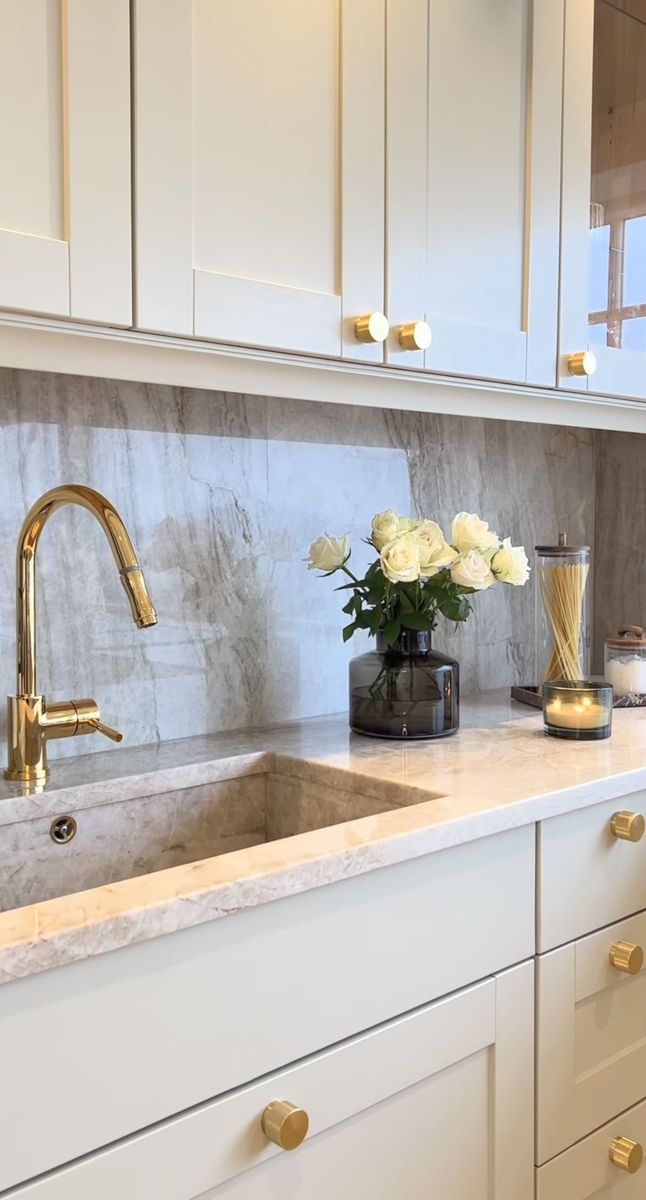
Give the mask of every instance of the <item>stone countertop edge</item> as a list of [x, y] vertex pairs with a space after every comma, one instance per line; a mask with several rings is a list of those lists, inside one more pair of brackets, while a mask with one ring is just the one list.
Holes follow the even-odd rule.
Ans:
[[14, 784], [0, 787], [0, 822], [22, 821], [103, 804], [253, 774], [275, 772], [366, 795], [385, 796], [395, 807], [382, 813], [13, 910], [0, 914], [0, 984], [208, 921], [333, 882], [622, 796], [646, 787], [646, 709], [617, 712], [611, 740], [581, 743], [545, 738], [540, 717], [496, 692], [464, 703], [465, 726], [457, 737], [429, 743], [376, 742], [349, 734], [344, 716], [316, 718], [271, 729], [195, 738], [160, 746], [90, 755], [53, 765], [52, 780], [39, 795], [23, 796]]

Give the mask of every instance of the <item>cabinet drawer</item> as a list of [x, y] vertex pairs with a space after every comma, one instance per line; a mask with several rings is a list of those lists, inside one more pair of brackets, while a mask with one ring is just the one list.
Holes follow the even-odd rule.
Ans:
[[538, 1102], [538, 1163], [545, 1162], [621, 1111], [646, 1097], [646, 968], [633, 975], [623, 973], [610, 963], [610, 950], [618, 941], [646, 948], [646, 912], [540, 957], [537, 968], [538, 996], [537, 1059]]
[[621, 810], [646, 816], [646, 792], [642, 791], [625, 797], [544, 821], [538, 827], [538, 949], [543, 952], [646, 908], [646, 836], [635, 843], [616, 837], [611, 826], [613, 815]]
[[162, 937], [0, 986], [2, 1154], [0, 1158], [0, 1190], [116, 1140], [529, 957], [534, 947], [534, 835], [529, 826], [318, 888]]
[[[529, 963], [399, 1019], [106, 1150], [12, 1193], [19, 1200], [102, 1200], [180, 1200], [272, 1200], [279, 1195], [295, 1200], [329, 1200], [329, 1196], [369, 1196], [374, 1200], [423, 1200], [433, 1192], [450, 1200], [533, 1200], [532, 1056], [533, 964]], [[310, 1124], [306, 1141], [291, 1155], [273, 1146], [262, 1133], [261, 1118], [266, 1105], [286, 1098], [307, 1112]], [[468, 1153], [456, 1154], [455, 1138], [457, 1129]]]
[[584, 1140], [544, 1166], [537, 1170], [537, 1200], [642, 1200], [646, 1192], [646, 1161], [635, 1174], [630, 1174], [613, 1164], [610, 1158], [610, 1148], [614, 1139], [627, 1138], [646, 1148], [646, 1102], [643, 1102], [596, 1131]]

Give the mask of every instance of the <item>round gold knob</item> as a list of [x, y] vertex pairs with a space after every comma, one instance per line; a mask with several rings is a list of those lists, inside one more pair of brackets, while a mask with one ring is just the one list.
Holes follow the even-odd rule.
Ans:
[[615, 837], [634, 843], [638, 842], [643, 838], [646, 827], [646, 822], [644, 816], [640, 813], [631, 812], [622, 810], [614, 814], [610, 823], [611, 830]]
[[307, 1113], [302, 1109], [286, 1101], [273, 1101], [264, 1110], [261, 1120], [262, 1130], [267, 1138], [282, 1149], [289, 1151], [296, 1149], [304, 1140], [308, 1132], [309, 1120]]
[[634, 1174], [640, 1169], [643, 1159], [643, 1150], [641, 1145], [624, 1136], [613, 1139], [610, 1146], [609, 1155], [611, 1162], [622, 1170], [630, 1174]]
[[431, 327], [424, 321], [414, 321], [399, 327], [398, 336], [399, 343], [402, 349], [407, 350], [425, 350], [431, 345], [432, 337]]
[[389, 323], [385, 315], [379, 312], [374, 312], [356, 319], [354, 326], [354, 331], [356, 339], [363, 343], [380, 343], [385, 341], [389, 332]]
[[567, 359], [567, 370], [570, 375], [579, 376], [590, 376], [595, 373], [597, 365], [596, 357], [592, 351], [583, 351], [569, 355]]
[[612, 966], [623, 973], [635, 976], [641, 972], [644, 962], [644, 952], [640, 946], [624, 941], [619, 941], [610, 948], [609, 956]]

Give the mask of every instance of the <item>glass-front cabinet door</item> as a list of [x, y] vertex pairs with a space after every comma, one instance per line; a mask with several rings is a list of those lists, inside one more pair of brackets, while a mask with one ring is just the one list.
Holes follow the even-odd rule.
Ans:
[[565, 26], [562, 255], [560, 368], [562, 385], [613, 395], [646, 399], [646, 0], [567, 0]]

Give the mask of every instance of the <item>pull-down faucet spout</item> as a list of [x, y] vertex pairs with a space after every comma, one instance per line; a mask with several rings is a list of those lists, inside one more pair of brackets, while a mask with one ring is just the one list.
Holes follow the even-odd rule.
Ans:
[[101, 725], [98, 707], [90, 700], [60, 702], [47, 707], [44, 696], [37, 691], [36, 624], [36, 554], [41, 533], [50, 516], [66, 504], [78, 504], [94, 515], [106, 534], [135, 622], [140, 629], [157, 623], [156, 612], [148, 594], [143, 573], [123, 521], [111, 503], [99, 493], [85, 486], [71, 484], [58, 487], [46, 493], [32, 507], [23, 524], [17, 547], [17, 594], [16, 617], [17, 651], [17, 694], [9, 699], [9, 765], [5, 773], [8, 779], [27, 781], [44, 779], [47, 775], [46, 746], [47, 739], [101, 731], [119, 741], [121, 736]]

